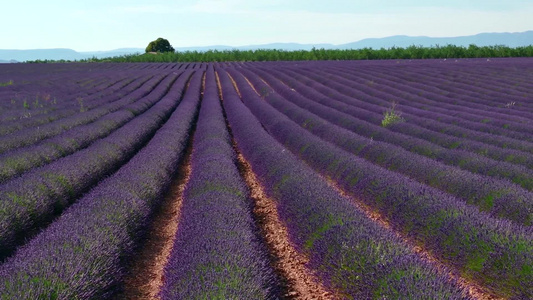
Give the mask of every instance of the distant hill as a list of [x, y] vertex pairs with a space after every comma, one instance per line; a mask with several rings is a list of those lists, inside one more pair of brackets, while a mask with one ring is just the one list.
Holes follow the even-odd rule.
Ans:
[[80, 52], [81, 55], [85, 56], [85, 58], [89, 58], [93, 57], [102, 58], [108, 57], [119, 56], [129, 54], [142, 53], [146, 52], [144, 48], [119, 48], [121, 49], [117, 49], [108, 51], [98, 51], [84, 52]]
[[40, 59], [59, 60], [63, 59], [68, 60], [75, 60], [83, 58], [79, 53], [71, 49], [59, 48], [54, 49], [45, 49], [23, 50], [0, 50], [0, 60], [8, 61], [10, 60], [23, 61]]
[[533, 30], [519, 33], [483, 33], [471, 36], [453, 37], [432, 37], [420, 36], [414, 37], [402, 35], [376, 39], [376, 38], [363, 39], [357, 42], [335, 46], [334, 49], [347, 49], [374, 48], [407, 47], [412, 45], [428, 47], [437, 45], [444, 46], [449, 44], [459, 46], [468, 46], [472, 44], [479, 46], [504, 45], [510, 47], [528, 46], [533, 44]]
[[[372, 48], [377, 49], [381, 48], [402, 47], [407, 47], [413, 45], [427, 47], [439, 45], [444, 46], [449, 44], [459, 46], [466, 46], [473, 44], [479, 46], [502, 45], [511, 47], [528, 46], [533, 44], [533, 30], [529, 31], [516, 33], [482, 33], [477, 35], [456, 37], [397, 36], [364, 39], [356, 42], [338, 45], [328, 44], [273, 43], [269, 44], [240, 46], [236, 47], [223, 45], [219, 45], [195, 47], [174, 47], [178, 51], [196, 51], [219, 50], [219, 51], [236, 49], [241, 50], [272, 49], [295, 50], [311, 50], [313, 47], [318, 49], [322, 48], [327, 49], [349, 49]], [[62, 60], [79, 60], [94, 57], [101, 58], [125, 55], [127, 54], [144, 53], [144, 48], [123, 48], [107, 51], [77, 52], [71, 49], [59, 48], [57, 49], [13, 50], [0, 50], [0, 63], [33, 60]]]
[[234, 47], [221, 45], [197, 47], [177, 47], [176, 50], [184, 51], [230, 50], [234, 49], [243, 50], [270, 49], [297, 50], [311, 50], [312, 48], [337, 49], [351, 49], [372, 48], [376, 49], [383, 48], [417, 46], [429, 47], [438, 45], [442, 46], [449, 45], [464, 46], [466, 47], [472, 44], [479, 46], [504, 45], [510, 47], [528, 46], [533, 44], [533, 30], [519, 33], [483, 33], [471, 36], [453, 37], [436, 37], [416, 36], [416, 37], [401, 35], [382, 38], [370, 38], [351, 43], [337, 45], [329, 44], [309, 44], [287, 43], [276, 43], [256, 45], [240, 46]]
[[31, 60], [79, 60], [94, 57], [101, 58], [124, 55], [126, 54], [143, 53], [145, 49], [137, 48], [126, 48], [107, 51], [79, 52], [71, 49], [61, 48], [54, 49], [44, 49], [22, 50], [4, 50], [0, 49], [0, 63], [14, 62], [21, 62]]

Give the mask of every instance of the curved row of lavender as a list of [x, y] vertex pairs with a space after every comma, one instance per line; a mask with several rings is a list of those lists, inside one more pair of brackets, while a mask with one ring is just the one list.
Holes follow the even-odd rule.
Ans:
[[[155, 133], [168, 118], [179, 102], [175, 100], [181, 96], [192, 70], [182, 74], [170, 89], [147, 97], [157, 102], [154, 106], [105, 138], [97, 141], [89, 147], [42, 167], [33, 170], [0, 186], [0, 258], [4, 258], [19, 244], [27, 237], [28, 231], [45, 224], [69, 205], [84, 192], [90, 188], [104, 177], [112, 173], [133, 156]], [[174, 75], [170, 80], [177, 80]]]
[[[533, 137], [525, 131], [528, 127], [527, 123], [528, 119], [523, 117], [522, 118], [512, 117], [521, 112], [515, 108], [506, 110], [507, 114], [491, 114], [480, 109], [478, 109], [473, 112], [464, 112], [464, 102], [458, 102], [454, 94], [450, 97], [440, 94], [433, 95], [426, 95], [426, 97], [416, 97], [409, 100], [407, 109], [413, 109], [411, 107], [424, 111], [427, 116], [437, 116], [444, 115], [451, 116], [457, 121], [467, 124], [466, 120], [476, 124], [487, 124], [485, 130], [491, 133], [497, 132], [502, 135], [528, 139], [531, 143]], [[378, 99], [395, 99], [398, 92], [394, 93], [385, 93], [380, 91], [381, 85], [385, 86], [388, 84], [379, 84], [374, 85], [368, 84], [368, 80], [373, 81], [376, 77], [368, 77], [365, 82], [357, 82], [366, 77], [365, 73], [358, 73], [357, 76], [353, 75], [349, 76], [341, 73], [342, 76], [326, 73], [330, 76], [319, 76], [318, 78], [330, 77], [335, 78], [335, 80], [352, 87], [360, 93], [364, 95], [371, 96]], [[500, 105], [503, 107], [515, 99], [508, 99], [504, 98], [500, 100]], [[401, 89], [407, 89], [408, 84], [401, 85]], [[524, 99], [521, 103], [528, 102]], [[383, 77], [388, 76], [383, 73]]]
[[[0, 147], [0, 154], [10, 150], [36, 143], [42, 140], [59, 134], [73, 127], [93, 122], [98, 118], [111, 112], [113, 112], [134, 101], [136, 99], [131, 99], [127, 96], [137, 91], [144, 95], [148, 94], [155, 85], [165, 77], [163, 76], [157, 76], [151, 80], [149, 78], [141, 78], [124, 87], [119, 91], [108, 95], [97, 100], [98, 104], [92, 107], [88, 110], [78, 108], [72, 111], [70, 116], [65, 116], [59, 119], [43, 124], [35, 125], [10, 134], [0, 137], [1, 146]], [[145, 82], [149, 82], [149, 86], [143, 86]], [[143, 89], [139, 90], [142, 85]]]
[[[106, 179], [71, 207], [54, 222], [0, 266], [0, 299], [102, 299], [109, 298], [119, 290], [125, 273], [125, 264], [133, 254], [149, 222], [152, 212], [161, 200], [185, 151], [189, 135], [198, 111], [202, 71], [196, 71], [191, 80], [185, 96], [172, 115], [144, 148], [112, 176]], [[182, 92], [174, 89], [160, 102], [178, 103]]]
[[[281, 145], [267, 133], [257, 119], [246, 107], [237, 95], [227, 74], [223, 69], [219, 74], [222, 87], [224, 108], [238, 147], [249, 163], [268, 194], [276, 200], [281, 219], [287, 226], [291, 240], [299, 250], [310, 258], [309, 265], [317, 272], [324, 283], [349, 298], [360, 299], [404, 298], [453, 299], [467, 298], [464, 291], [431, 266], [422, 261], [401, 242], [396, 236], [380, 227], [356, 208], [347, 198], [343, 197], [300, 160]], [[245, 104], [250, 99], [244, 95], [245, 91], [241, 90]]]
[[38, 64], [26, 65], [22, 64], [14, 65], [2, 64], [0, 68], [0, 136], [28, 127], [42, 125], [82, 111], [87, 111], [102, 103], [101, 98], [117, 92], [122, 88], [130, 84], [136, 79], [147, 76], [152, 77], [161, 72], [169, 73], [187, 69], [189, 64], [160, 64], [155, 67], [146, 68], [151, 64], [96, 64], [92, 65], [82, 64]]
[[[317, 102], [314, 106], [311, 102], [307, 104], [307, 109], [332, 123], [374, 140], [394, 144], [414, 153], [429, 157], [450, 165], [454, 165], [468, 171], [498, 178], [511, 180], [529, 190], [533, 189], [533, 176], [532, 171], [524, 166], [511, 164], [505, 161], [499, 161], [463, 150], [451, 149], [444, 148], [431, 142], [404, 134], [392, 131], [376, 124], [377, 120], [383, 120], [383, 114], [369, 112], [358, 106], [350, 106], [349, 102], [353, 100], [346, 96], [342, 97], [342, 102], [336, 102], [333, 98], [340, 93], [321, 84], [320, 94], [313, 89], [307, 88], [285, 76], [287, 84], [296, 88], [298, 93], [300, 93], [308, 99]], [[373, 122], [368, 122], [368, 118], [374, 118]]]
[[[408, 82], [413, 82], [411, 92], [416, 88], [430, 99], [438, 93], [453, 99], [452, 103], [456, 102], [462, 106], [475, 108], [507, 114], [510, 112], [509, 107], [505, 105], [509, 97], [519, 102], [516, 107], [529, 108], [529, 113], [533, 107], [528, 101], [527, 91], [533, 87], [530, 82], [533, 78], [528, 69], [531, 63], [526, 59], [518, 60], [506, 60], [503, 65], [491, 67], [491, 65], [484, 62], [476, 67], [466, 67], [462, 65], [440, 69], [438, 73], [431, 67], [413, 69], [409, 67], [396, 70], [392, 73], [384, 74], [385, 79], [398, 82], [408, 87]], [[527, 117], [527, 110], [516, 109], [513, 113]], [[367, 69], [366, 75], [374, 75], [382, 70]], [[451, 83], [450, 78], [460, 80], [455, 80]], [[514, 87], [509, 90], [509, 86]], [[408, 80], [404, 80], [407, 76]]]
[[[110, 82], [108, 81], [98, 85], [88, 85], [84, 83], [73, 84], [69, 84], [70, 90], [58, 91], [54, 88], [51, 92], [36, 83], [37, 90], [46, 90], [43, 92], [26, 92], [30, 95], [21, 96], [18, 91], [13, 91], [7, 94], [8, 99], [3, 100], [4, 103], [11, 103], [10, 107], [6, 105], [4, 121], [0, 123], [0, 136], [6, 135], [28, 127], [44, 124], [66, 116], [74, 114], [80, 111], [80, 105], [76, 103], [75, 99], [94, 99], [100, 97], [99, 95], [118, 87], [127, 85], [134, 78], [123, 78]], [[25, 87], [22, 83], [18, 89], [25, 90]]]
[[[106, 102], [102, 98], [107, 97], [111, 94], [118, 93], [137, 79], [146, 77], [146, 80], [161, 72], [169, 73], [190, 68], [189, 64], [159, 64], [155, 66], [150, 64], [98, 64], [94, 65], [80, 64], [42, 64], [24, 65], [20, 64], [13, 67], [4, 64], [0, 66], [0, 78], [0, 97], [7, 97], [0, 102], [0, 117], [3, 113], [2, 106], [6, 109], [5, 113], [8, 120], [12, 120], [17, 122], [0, 122], [0, 135], [16, 131], [27, 127], [38, 126], [84, 111], [89, 111], [93, 108]], [[2, 80], [13, 81], [12, 85], [1, 87]], [[23, 107], [23, 100], [27, 100], [27, 107]]]
[[[298, 70], [293, 68], [277, 68], [262, 66], [261, 68], [268, 72], [276, 72], [275, 76], [289, 78], [283, 80], [292, 87], [293, 84], [304, 84], [313, 88], [334, 101], [325, 104], [342, 111], [348, 111], [355, 114], [359, 110], [357, 117], [373, 124], [380, 125], [383, 119], [383, 113], [390, 109], [392, 101], [396, 101], [398, 109], [402, 111], [402, 115], [408, 122], [395, 124], [388, 129], [425, 139], [451, 149], [462, 149], [476, 151], [480, 154], [501, 157], [506, 152], [498, 153], [491, 153], [495, 151], [501, 151], [506, 148], [527, 152], [531, 152], [531, 143], [505, 136], [479, 132], [488, 124], [470, 122], [469, 120], [453, 118], [446, 114], [428, 112], [426, 108], [422, 109], [410, 107], [410, 100], [419, 95], [404, 96], [405, 92], [399, 89], [379, 97], [373, 97], [363, 92], [364, 89], [376, 89], [384, 85], [376, 78], [353, 87], [346, 86], [355, 81], [355, 77], [349, 81], [337, 75], [334, 76], [326, 72], [324, 76], [317, 76], [314, 72]], [[478, 126], [473, 129], [465, 129], [465, 123], [472, 123]], [[499, 134], [514, 133], [497, 128], [502, 130]], [[517, 163], [524, 163], [514, 158], [512, 160]], [[483, 143], [473, 143], [472, 139]], [[489, 143], [499, 147], [499, 148], [492, 147]], [[530, 136], [522, 132], [521, 135]], [[483, 146], [488, 149], [479, 149]]]
[[51, 162], [85, 148], [95, 141], [105, 137], [154, 105], [164, 93], [168, 90], [178, 74], [176, 72], [175, 76], [168, 76], [162, 80], [156, 79], [152, 82], [146, 82], [145, 84], [151, 91], [151, 96], [146, 98], [146, 90], [141, 87], [126, 96], [129, 103], [121, 107], [115, 112], [106, 105], [109, 110], [107, 114], [88, 124], [76, 126], [60, 134], [42, 141], [32, 146], [15, 149], [6, 153], [0, 154], [0, 184], [31, 169]]
[[[437, 101], [430, 101], [422, 97], [416, 97], [427, 102], [419, 105], [401, 100], [397, 95], [403, 93], [402, 89], [407, 89], [412, 85], [418, 84], [410, 80], [403, 85], [401, 89], [396, 89], [395, 93], [382, 93], [380, 97], [372, 97], [371, 94], [377, 90], [383, 88], [389, 88], [387, 84], [383, 83], [381, 78], [394, 71], [390, 63], [382, 68], [376, 62], [368, 63], [372, 66], [366, 66], [362, 64], [351, 65], [345, 62], [342, 63], [345, 70], [348, 66], [353, 70], [361, 70], [357, 76], [351, 76], [349, 81], [343, 77], [346, 76], [340, 72], [343, 76], [336, 74], [322, 72], [322, 76], [316, 76], [322, 69], [326, 69], [330, 65], [334, 65], [334, 62], [316, 62], [302, 65], [307, 70], [303, 71], [299, 63], [297, 68], [292, 68], [290, 64], [286, 65], [279, 64], [259, 65], [263, 68], [269, 68], [281, 67], [285, 70], [290, 69], [300, 72], [304, 72], [308, 76], [314, 76], [312, 79], [325, 84], [349, 96], [355, 97], [352, 101], [359, 99], [367, 101], [371, 104], [374, 103], [382, 104], [381, 112], [391, 105], [391, 100], [399, 101], [402, 104], [411, 104], [402, 109], [414, 114], [422, 114], [429, 119], [429, 121], [439, 125], [444, 120], [444, 125], [457, 124], [463, 127], [467, 127], [479, 131], [531, 140], [531, 134], [524, 130], [512, 131], [508, 130], [513, 124], [502, 123], [497, 126], [491, 124], [500, 120], [492, 120], [487, 124], [483, 116], [469, 115], [468, 118], [460, 118], [452, 116], [457, 110], [440, 110], [444, 113], [439, 113], [434, 110], [430, 112], [428, 110], [433, 106], [439, 104], [438, 100], [445, 102], [452, 102], [455, 98], [445, 97], [437, 93]], [[522, 109], [527, 102], [527, 99], [514, 106], [509, 106], [508, 110], [510, 114], [514, 114], [517, 110]], [[377, 68], [383, 71], [378, 76], [368, 77], [362, 80], [366, 72], [369, 72]], [[467, 69], [463, 66], [460, 70], [456, 70], [454, 74], [448, 78], [448, 82], [453, 81], [455, 76], [459, 76]], [[501, 98], [499, 106], [506, 106], [515, 98]], [[435, 62], [425, 62], [432, 68], [441, 71], [443, 64], [435, 64]], [[404, 76], [407, 78], [418, 70], [420, 64], [414, 63], [414, 69], [409, 74]], [[425, 95], [422, 89], [415, 90], [417, 95]], [[359, 102], [358, 106], [364, 107], [365, 103]], [[401, 77], [393, 77], [397, 80], [402, 81]], [[516, 61], [513, 66], [522, 62]], [[407, 62], [401, 65], [410, 66]], [[410, 107], [412, 105], [418, 106], [416, 108]], [[350, 85], [354, 89], [348, 89]], [[342, 81], [345, 85], [338, 83]], [[515, 78], [519, 78], [515, 73]], [[526, 64], [531, 62], [524, 61]]]
[[[527, 226], [533, 224], [533, 193], [526, 190], [506, 180], [501, 180], [468, 172], [455, 167], [446, 165], [435, 160], [407, 151], [400, 147], [384, 142], [371, 140], [338, 126], [334, 125], [345, 122], [345, 117], [326, 106], [310, 101], [269, 74], [252, 68], [248, 69], [239, 69], [255, 87], [259, 91], [264, 91], [262, 98], [293, 121], [320, 138], [375, 164], [410, 177], [422, 183], [432, 186], [456, 196], [467, 203], [477, 205], [481, 210], [490, 212], [494, 216], [505, 218]], [[268, 94], [269, 87], [273, 88], [277, 92]], [[254, 74], [259, 74], [261, 78]]]
[[[527, 123], [532, 106], [530, 102], [531, 84], [532, 77], [529, 70], [532, 63], [529, 58], [516, 59], [501, 59], [486, 61], [477, 59], [453, 61], [422, 60], [376, 61], [363, 62], [359, 61], [323, 61], [284, 63], [286, 62], [269, 63], [267, 67], [289, 67], [296, 66], [303, 69], [319, 71], [336, 69], [327, 75], [337, 78], [339, 74], [346, 73], [354, 74], [350, 77], [351, 84], [362, 84], [373, 87], [375, 91], [390, 88], [388, 84], [379, 84], [388, 80], [401, 85], [407, 90], [414, 86], [418, 89], [411, 89], [414, 93], [428, 96], [424, 98], [418, 98], [419, 103], [412, 103], [416, 105], [425, 103], [432, 105], [423, 109], [437, 109], [448, 106], [454, 113], [462, 113], [456, 109], [475, 105], [482, 108], [470, 117], [477, 122], [481, 122], [485, 116], [483, 111], [496, 111], [501, 114], [508, 115], [505, 119], [521, 120]], [[501, 120], [491, 120], [485, 125], [494, 127]], [[525, 114], [525, 118], [509, 118], [509, 116]], [[508, 106], [508, 100], [516, 100], [516, 105]], [[461, 100], [465, 95], [469, 95], [467, 100]], [[484, 106], [479, 106], [475, 102], [481, 102]]]
[[[42, 82], [43, 78], [35, 78], [21, 82], [22, 78], [5, 82], [0, 79], [0, 121], [0, 135], [6, 134], [23, 126], [14, 126], [10, 123], [17, 120], [26, 121], [27, 117], [37, 118], [43, 115], [47, 116], [66, 106], [71, 108], [74, 106], [67, 99], [74, 99], [78, 97], [85, 97], [107, 88], [113, 81], [103, 75], [96, 78], [87, 77], [87, 81], [80, 82], [69, 76], [66, 78], [46, 78], [56, 84], [49, 86]], [[124, 81], [128, 78], [123, 78], [118, 81]], [[40, 74], [40, 72], [35, 72], [35, 74]], [[115, 81], [118, 80], [115, 76]]]
[[[5, 121], [0, 124], [0, 135], [10, 134], [28, 127], [43, 125], [48, 123], [80, 112], [80, 105], [76, 99], [89, 100], [90, 103], [119, 90], [134, 81], [136, 78], [121, 76], [123, 78], [116, 78], [112, 81], [109, 79], [103, 83], [95, 85], [83, 81], [69, 84], [69, 89], [60, 94], [56, 90], [40, 93], [36, 92], [37, 94], [33, 96], [38, 100], [44, 97], [46, 101], [43, 103], [43, 107], [36, 106], [31, 103], [22, 111], [20, 117], [17, 113], [17, 108], [22, 105], [17, 103], [18, 92], [10, 92], [11, 101], [15, 107], [8, 108], [6, 112], [13, 112], [14, 119]], [[20, 84], [19, 89], [24, 89], [26, 85]], [[40, 88], [39, 82], [32, 84]], [[40, 73], [37, 69], [35, 73]]]
[[[4, 123], [18, 119], [23, 116], [31, 109], [32, 115], [45, 114], [60, 108], [71, 105], [68, 100], [72, 96], [85, 96], [96, 93], [114, 82], [126, 80], [126, 76], [109, 76], [112, 74], [117, 75], [121, 72], [110, 72], [106, 69], [100, 69], [99, 67], [97, 72], [87, 72], [87, 69], [72, 65], [61, 68], [57, 66], [17, 65], [7, 65], [3, 64], [0, 68], [0, 126]], [[23, 101], [25, 100], [31, 107], [23, 107]], [[57, 105], [51, 105], [52, 99]], [[50, 100], [45, 96], [50, 95]], [[35, 100], [40, 100], [36, 104]]]
[[[439, 139], [433, 139], [445, 145], [449, 143], [468, 142], [466, 145], [460, 144], [456, 147], [468, 149], [479, 147], [476, 143], [472, 143], [469, 139], [463, 139], [468, 133], [475, 138], [481, 139], [482, 142], [492, 144], [509, 147], [515, 147], [519, 150], [528, 150], [532, 152], [530, 142], [528, 148], [517, 141], [507, 137], [503, 127], [499, 127], [500, 131], [498, 136], [487, 134], [481, 134], [477, 131], [471, 130], [467, 130], [458, 126], [450, 126], [450, 119], [445, 123], [435, 122], [435, 118], [450, 118], [449, 115], [442, 113], [428, 112], [428, 107], [433, 105], [435, 101], [454, 101], [456, 94], [444, 96], [440, 94], [434, 95], [427, 93], [420, 92], [422, 88], [415, 88], [416, 84], [412, 86], [405, 84], [401, 84], [383, 79], [388, 74], [384, 74], [379, 80], [375, 79], [372, 84], [360, 84], [352, 87], [361, 92], [368, 91], [370, 87], [378, 90], [383, 93], [378, 97], [372, 97], [375, 99], [398, 99], [404, 102], [397, 107], [403, 110], [404, 105], [406, 112], [405, 117], [410, 119], [410, 123], [424, 126], [438, 132], [445, 128], [448, 131], [455, 133], [455, 136], [461, 138], [451, 141], [439, 141]], [[413, 107], [410, 105], [418, 100], [424, 101], [432, 97], [436, 100], [432, 102], [425, 104], [424, 109]], [[516, 133], [510, 132], [515, 135], [519, 138], [527, 135], [521, 131]], [[336, 71], [337, 76], [346, 74], [339, 70], [335, 69], [326, 74]], [[491, 107], [491, 103], [488, 100], [486, 104], [483, 108], [488, 111]], [[505, 109], [508, 114], [510, 112], [519, 113], [514, 110], [510, 107]], [[479, 124], [483, 125], [488, 123], [487, 119], [483, 118]], [[358, 77], [352, 74], [350, 84]], [[424, 134], [418, 134], [417, 136], [428, 139]], [[468, 119], [464, 119], [464, 123], [473, 123]], [[409, 132], [409, 128], [405, 128], [404, 131]], [[362, 90], [361, 85], [367, 86]], [[522, 101], [527, 103], [527, 99]], [[422, 117], [417, 117], [418, 113]], [[512, 99], [517, 100], [514, 96]], [[386, 105], [386, 102], [381, 102]]]
[[[363, 93], [363, 90], [370, 88], [362, 84], [351, 88], [338, 82], [342, 80], [338, 78], [326, 80], [322, 76], [318, 76], [308, 73], [314, 80], [318, 80], [328, 87], [319, 86], [326, 95], [330, 96], [334, 87], [333, 98], [342, 102], [341, 106], [347, 106], [357, 110], [365, 109], [369, 111], [366, 116], [360, 112], [358, 117], [376, 125], [381, 125], [383, 113], [391, 107], [391, 103], [395, 101], [400, 103], [396, 108], [402, 111], [402, 115], [407, 121], [390, 126], [391, 130], [411, 136], [424, 139], [450, 149], [464, 149], [482, 155], [498, 159], [504, 157], [511, 162], [531, 167], [531, 159], [527, 152], [531, 152], [531, 142], [519, 140], [530, 136], [528, 132], [520, 131], [519, 136], [512, 139], [506, 136], [490, 134], [485, 134], [486, 140], [492, 140], [495, 146], [482, 144], [464, 139], [458, 139], [445, 135], [441, 131], [456, 123], [455, 119], [442, 122], [438, 121], [448, 116], [443, 113], [439, 114], [422, 109], [412, 107], [410, 99], [401, 98], [401, 91], [376, 97]], [[458, 129], [462, 137], [467, 133], [465, 129]], [[516, 151], [501, 148], [514, 147]], [[469, 132], [475, 135], [475, 130]], [[429, 122], [434, 125], [427, 126]], [[448, 115], [454, 112], [448, 111]], [[342, 79], [346, 82], [353, 82]], [[420, 134], [420, 131], [427, 134]]]
[[[381, 212], [398, 230], [422, 243], [439, 257], [460, 269], [465, 276], [474, 279], [506, 296], [531, 297], [532, 293], [530, 268], [533, 264], [533, 238], [531, 227], [518, 226], [505, 220], [493, 218], [473, 207], [468, 206], [462, 201], [447, 194], [417, 182], [394, 172], [389, 171], [348, 153], [314, 135], [300, 127], [260, 98], [246, 81], [242, 74], [231, 68], [227, 72], [233, 75], [245, 103], [263, 125], [277, 140], [319, 172], [335, 181], [342, 188]], [[267, 93], [275, 93], [271, 90]]]
[[[41, 126], [60, 119], [77, 114], [82, 111], [87, 111], [106, 103], [106, 99], [101, 99], [126, 88], [136, 79], [148, 76], [154, 76], [150, 74], [132, 76], [125, 71], [123, 72], [110, 72], [111, 74], [104, 72], [99, 73], [103, 76], [112, 74], [116, 76], [108, 79], [108, 81], [91, 89], [87, 92], [75, 92], [80, 89], [85, 90], [86, 88], [81, 88], [86, 82], [80, 82], [70, 85], [70, 89], [63, 93], [58, 93], [55, 89], [47, 93], [42, 92], [35, 95], [27, 95], [31, 100], [25, 100], [18, 99], [20, 96], [16, 93], [12, 102], [17, 107], [21, 107], [22, 111], [15, 115], [20, 115], [15, 122], [6, 122], [0, 125], [0, 133], [3, 135], [16, 133], [21, 130], [32, 127]], [[26, 87], [21, 83], [21, 90]], [[39, 81], [36, 85], [41, 86]], [[75, 78], [75, 74], [70, 74]], [[35, 73], [39, 73], [38, 69]], [[43, 105], [42, 109], [39, 105]]]
[[205, 79], [205, 88], [194, 137], [191, 160], [191, 174], [184, 192], [178, 228], [172, 251], [164, 272], [165, 282], [161, 290], [161, 299], [271, 299], [280, 297], [279, 283], [270, 264], [267, 248], [263, 243], [252, 215], [252, 205], [247, 188], [236, 166], [236, 158], [226, 126], [218, 94], [213, 68], [209, 67]]
[[[389, 94], [381, 97], [361, 96], [360, 88], [348, 88], [344, 86], [338, 90], [355, 97], [364, 99], [364, 101], [353, 101], [357, 99], [349, 99], [344, 103], [353, 105], [352, 109], [368, 108], [371, 114], [364, 119], [376, 125], [381, 125], [383, 112], [390, 108], [392, 102], [380, 99], [391, 99], [398, 102], [397, 109], [402, 111], [403, 117], [408, 121], [391, 125], [390, 130], [426, 140], [446, 148], [465, 150], [499, 160], [503, 158], [510, 162], [527, 166], [532, 169], [533, 163], [530, 154], [533, 153], [532, 143], [500, 135], [489, 134], [463, 128], [455, 125], [455, 120], [442, 123], [438, 120], [446, 119], [447, 115], [439, 114], [416, 108], [410, 107], [410, 101], [419, 95], [408, 96], [401, 90], [395, 90]], [[521, 132], [519, 139], [526, 133]]]
[[[459, 106], [462, 108], [461, 113], [472, 114], [480, 117], [493, 116], [497, 119], [519, 123], [527, 120], [529, 113], [526, 111], [516, 111], [510, 114], [510, 110], [505, 107], [502, 99], [495, 99], [494, 96], [486, 95], [487, 85], [482, 89], [476, 89], [476, 84], [471, 77], [470, 82], [465, 82], [462, 80], [455, 80], [450, 82], [450, 76], [457, 75], [458, 70], [444, 69], [438, 73], [448, 73], [446, 74], [436, 74], [427, 68], [418, 68], [419, 73], [411, 75], [415, 69], [404, 68], [404, 69], [398, 68], [389, 72], [383, 76], [383, 81], [391, 83], [391, 88], [382, 87], [378, 90], [385, 89], [390, 89], [395, 86], [393, 82], [405, 87], [407, 91], [414, 92], [415, 88], [419, 89], [428, 97], [414, 99], [418, 103], [431, 103], [439, 99], [440, 103], [435, 103], [435, 108], [449, 109], [455, 106]], [[357, 70], [346, 70], [342, 71], [353, 74], [361, 80], [372, 76], [380, 72], [375, 69], [361, 74]], [[520, 70], [516, 70], [515, 76], [518, 74], [523, 74], [527, 76], [527, 69]], [[408, 81], [415, 81], [415, 84], [409, 89]], [[524, 100], [523, 96], [519, 95], [515, 95], [517, 100]], [[450, 99], [443, 103], [442, 97]], [[408, 76], [409, 80], [403, 80], [404, 76]], [[502, 92], [499, 97], [506, 96]], [[479, 80], [480, 76], [475, 79]]]

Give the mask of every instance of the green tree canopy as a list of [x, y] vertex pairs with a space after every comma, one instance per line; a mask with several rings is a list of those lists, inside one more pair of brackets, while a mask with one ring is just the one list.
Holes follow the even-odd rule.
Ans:
[[155, 40], [150, 42], [145, 51], [148, 53], [149, 52], [174, 52], [175, 50], [170, 44], [168, 40], [163, 38], [159, 38]]

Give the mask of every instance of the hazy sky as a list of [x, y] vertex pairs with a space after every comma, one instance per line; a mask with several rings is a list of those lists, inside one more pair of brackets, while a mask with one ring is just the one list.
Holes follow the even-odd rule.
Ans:
[[396, 35], [427, 36], [439, 37], [471, 35], [483, 32], [518, 32], [533, 30], [533, 0], [455, 0], [438, 1], [426, 0], [365, 0], [326, 0], [322, 1], [308, 0], [177, 0], [171, 1], [151, 0], [11, 0], [0, 4], [2, 33], [0, 37], [0, 49], [70, 48], [78, 51], [109, 50], [119, 48], [137, 47], [144, 48], [150, 41], [160, 37], [167, 38], [174, 47], [218, 45], [237, 46], [278, 42], [293, 42], [314, 44], [325, 43], [339, 44], [353, 42], [366, 38]]

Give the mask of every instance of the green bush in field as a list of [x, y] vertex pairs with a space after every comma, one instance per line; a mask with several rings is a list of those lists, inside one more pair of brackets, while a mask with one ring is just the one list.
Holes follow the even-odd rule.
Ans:
[[386, 127], [392, 124], [403, 122], [405, 121], [405, 119], [401, 117], [401, 112], [397, 111], [396, 108], [396, 104], [397, 103], [393, 102], [391, 108], [388, 109], [384, 114], [384, 118], [382, 121], [382, 127]]

